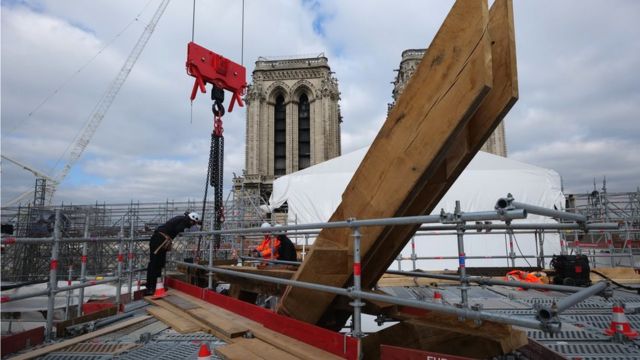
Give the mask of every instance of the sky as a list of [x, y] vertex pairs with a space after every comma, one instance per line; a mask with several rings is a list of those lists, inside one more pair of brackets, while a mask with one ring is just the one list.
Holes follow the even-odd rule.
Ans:
[[[244, 65], [250, 75], [259, 56], [274, 57], [325, 54], [339, 83], [342, 124], [342, 153], [347, 153], [370, 144], [385, 120], [395, 74], [403, 49], [427, 47], [452, 5], [450, 0], [431, 1], [245, 0], [244, 44], [242, 40], [242, 2], [238, 0], [197, 0], [193, 23], [193, 1], [171, 1], [146, 47], [83, 154], [58, 188], [54, 203], [141, 202], [201, 200], [203, 196], [212, 124], [209, 95], [200, 94], [191, 108], [189, 96], [193, 80], [185, 72], [186, 46], [194, 32], [195, 42]], [[514, 6], [520, 98], [505, 119], [508, 157], [559, 172], [566, 193], [585, 193], [601, 187], [605, 175], [608, 192], [635, 191], [640, 185], [640, 58], [640, 2], [632, 0], [601, 1], [591, 0], [514, 0]], [[161, 0], [1, 0], [1, 153], [54, 177], [58, 175], [69, 157], [69, 151], [96, 104], [118, 73]], [[237, 108], [224, 117], [225, 153], [225, 184], [230, 185], [234, 174], [240, 175], [244, 166], [245, 108]], [[2, 204], [34, 188], [33, 174], [3, 160], [1, 170]]]

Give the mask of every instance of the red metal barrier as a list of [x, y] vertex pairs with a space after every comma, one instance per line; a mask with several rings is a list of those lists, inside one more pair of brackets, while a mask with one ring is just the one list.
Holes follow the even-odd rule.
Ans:
[[387, 345], [381, 345], [380, 348], [381, 360], [472, 360], [471, 358], [456, 356], [445, 354], [399, 347]]
[[2, 336], [1, 341], [0, 356], [4, 357], [9, 354], [14, 353], [23, 349], [43, 343], [44, 339], [44, 327], [40, 327], [10, 335]]
[[310, 324], [275, 313], [270, 310], [205, 289], [171, 278], [166, 278], [167, 285], [172, 288], [198, 298], [259, 323], [267, 328], [310, 345], [347, 359], [357, 359], [358, 343], [357, 339]]
[[99, 301], [94, 301], [92, 302], [88, 302], [84, 304], [83, 305], [82, 311], [84, 315], [86, 315], [102, 310], [112, 307], [115, 307], [115, 305], [112, 301], [106, 302]]

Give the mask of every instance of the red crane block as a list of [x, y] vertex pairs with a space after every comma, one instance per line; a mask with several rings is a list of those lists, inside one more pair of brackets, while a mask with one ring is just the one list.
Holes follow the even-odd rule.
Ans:
[[188, 49], [186, 66], [188, 75], [195, 77], [195, 80], [190, 99], [193, 101], [196, 96], [198, 87], [202, 93], [206, 93], [205, 83], [210, 83], [222, 89], [227, 90], [233, 93], [229, 107], [227, 112], [231, 112], [236, 102], [242, 107], [244, 105], [241, 98], [247, 86], [246, 79], [246, 68], [191, 41], [188, 45]]

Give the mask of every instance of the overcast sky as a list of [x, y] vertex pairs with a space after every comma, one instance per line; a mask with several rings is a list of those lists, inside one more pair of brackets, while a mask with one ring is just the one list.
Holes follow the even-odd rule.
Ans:
[[[635, 191], [640, 182], [640, 1], [532, 1], [516, 0], [514, 5], [520, 98], [505, 120], [509, 158], [556, 170], [562, 177], [567, 194], [590, 192], [596, 177], [599, 188], [605, 175], [609, 191]], [[69, 148], [105, 89], [112, 82], [161, 0], [42, 0], [2, 1], [1, 28], [1, 153], [55, 177], [66, 163]], [[193, 80], [185, 72], [186, 45], [191, 39], [192, 1], [172, 1], [147, 46], [79, 162], [58, 189], [55, 202], [76, 203], [182, 200], [200, 200], [203, 194], [212, 124], [208, 94], [197, 97], [191, 121], [189, 95]], [[340, 84], [342, 116], [342, 153], [346, 153], [370, 144], [385, 119], [394, 77], [403, 49], [427, 47], [451, 6], [452, 1], [343, 1], [245, 0], [244, 62], [250, 75], [258, 56], [316, 55], [324, 52]], [[242, 1], [200, 0], [196, 2], [195, 41], [237, 62], [241, 62], [241, 25]], [[225, 182], [230, 186], [232, 173], [241, 174], [244, 165], [245, 109], [238, 108], [224, 118], [225, 136]], [[28, 171], [2, 161], [2, 203], [34, 187], [34, 177]]]

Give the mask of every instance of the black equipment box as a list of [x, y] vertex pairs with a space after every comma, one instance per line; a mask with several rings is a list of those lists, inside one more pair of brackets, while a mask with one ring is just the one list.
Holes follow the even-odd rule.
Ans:
[[584, 255], [554, 255], [550, 264], [555, 269], [555, 275], [553, 279], [553, 284], [573, 286], [591, 286], [590, 273], [590, 269], [588, 257]]

